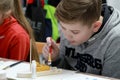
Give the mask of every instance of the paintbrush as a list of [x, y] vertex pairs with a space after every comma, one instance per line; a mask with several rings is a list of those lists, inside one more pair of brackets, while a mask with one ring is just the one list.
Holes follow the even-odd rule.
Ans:
[[[48, 65], [51, 66], [52, 62], [51, 55], [52, 57], [52, 46], [50, 44], [49, 48], [49, 52], [48, 59]], [[52, 38], [50, 38], [51, 43], [52, 42]]]
[[4, 68], [2, 69], [5, 70], [9, 68], [13, 67], [21, 63], [22, 62], [24, 61], [19, 61], [17, 62], [7, 66]]

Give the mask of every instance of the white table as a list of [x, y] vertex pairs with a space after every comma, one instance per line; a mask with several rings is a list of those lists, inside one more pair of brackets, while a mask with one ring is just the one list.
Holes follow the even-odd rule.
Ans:
[[[116, 79], [110, 78], [96, 75], [81, 73], [76, 73], [75, 71], [63, 70], [62, 69], [62, 73], [54, 75], [42, 76], [35, 78], [37, 79], [27, 78], [17, 78], [17, 73], [22, 71], [26, 72], [24, 71], [29, 71], [30, 67], [29, 63], [24, 62], [22, 63], [21, 63], [13, 67], [6, 70], [5, 69], [8, 78], [10, 78], [18, 80], [118, 80]], [[16, 62], [11, 60], [9, 61], [5, 61], [4, 64], [8, 65], [13, 63]], [[1, 62], [1, 58], [0, 60]]]

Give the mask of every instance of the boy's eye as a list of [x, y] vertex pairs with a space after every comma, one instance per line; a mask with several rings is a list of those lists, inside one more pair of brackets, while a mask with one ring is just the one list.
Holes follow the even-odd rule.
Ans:
[[76, 31], [72, 31], [73, 34], [78, 34], [80, 32]]

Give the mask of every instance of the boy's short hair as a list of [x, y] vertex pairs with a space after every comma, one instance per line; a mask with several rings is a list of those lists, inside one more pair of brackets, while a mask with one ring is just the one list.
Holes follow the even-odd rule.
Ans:
[[58, 5], [56, 9], [56, 11], [55, 15], [59, 22], [60, 21], [68, 23], [71, 22], [77, 22], [75, 21], [80, 22], [84, 24], [89, 25], [90, 25], [95, 21], [99, 20], [99, 18], [101, 14], [101, 7], [102, 1], [100, 0], [61, 0], [61, 1]]

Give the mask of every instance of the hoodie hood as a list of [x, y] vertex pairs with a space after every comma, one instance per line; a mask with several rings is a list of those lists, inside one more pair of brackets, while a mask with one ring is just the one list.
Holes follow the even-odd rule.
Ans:
[[111, 30], [112, 29], [119, 26], [115, 26], [118, 25], [120, 26], [120, 12], [112, 7], [108, 6], [105, 4], [104, 4], [102, 8], [102, 13], [101, 14], [103, 17], [103, 22], [101, 27], [97, 33], [94, 33], [96, 34], [87, 41], [90, 42], [95, 40], [106, 36], [106, 34], [110, 32]]

